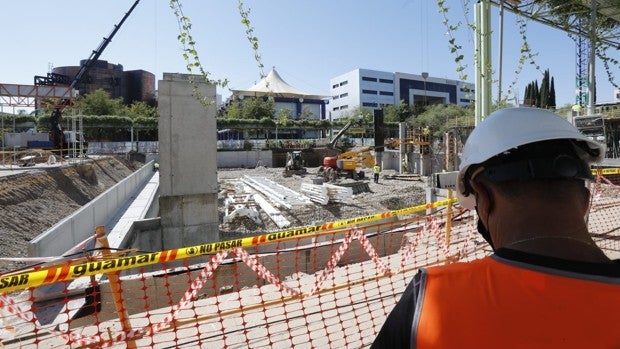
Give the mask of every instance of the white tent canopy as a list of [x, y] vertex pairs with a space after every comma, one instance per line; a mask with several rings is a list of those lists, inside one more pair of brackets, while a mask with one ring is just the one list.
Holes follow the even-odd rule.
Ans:
[[232, 90], [234, 96], [247, 96], [256, 97], [269, 96], [289, 98], [321, 99], [328, 98], [328, 96], [322, 96], [302, 91], [286, 83], [277, 72], [274, 67], [265, 78], [264, 78], [256, 84], [246, 90]]

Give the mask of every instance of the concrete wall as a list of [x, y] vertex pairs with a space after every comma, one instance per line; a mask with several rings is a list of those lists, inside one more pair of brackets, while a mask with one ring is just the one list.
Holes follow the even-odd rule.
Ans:
[[[188, 282], [198, 277], [203, 267], [200, 263], [205, 263], [213, 256], [201, 256], [186, 261], [194, 267], [188, 270], [186, 265], [180, 266], [180, 273], [171, 273], [164, 277], [122, 277], [124, 297], [133, 301], [124, 304], [129, 314], [141, 313], [146, 309], [155, 309], [169, 306], [171, 300], [176, 301], [182, 298], [188, 287]], [[287, 243], [260, 245], [257, 251], [248, 248], [249, 253], [264, 253], [264, 251], [280, 251], [282, 252], [257, 256], [260, 263], [282, 280], [296, 273], [311, 275], [325, 268], [339, 244], [309, 245], [304, 246], [303, 242], [309, 242], [313, 238], [307, 238], [300, 241], [292, 240]], [[244, 263], [231, 263], [227, 261], [218, 267], [214, 275], [200, 291], [201, 297], [213, 297], [223, 293], [240, 291], [244, 288], [264, 285], [268, 283], [262, 279]], [[391, 255], [398, 252], [404, 236], [408, 230], [401, 230], [369, 237], [379, 256]], [[114, 308], [108, 282], [100, 283], [102, 299], [102, 309], [97, 315], [97, 322], [119, 317]], [[342, 257], [339, 266], [367, 261], [370, 258], [359, 242], [354, 241]], [[172, 268], [174, 263], [167, 263], [164, 267], [159, 263], [143, 269], [157, 270], [152, 276], [165, 274], [164, 268]], [[71, 327], [79, 327], [96, 319], [92, 316], [71, 320]], [[320, 238], [325, 241], [344, 237], [328, 235]], [[284, 252], [286, 247], [298, 247]], [[308, 284], [303, 289], [308, 291]], [[134, 270], [126, 274], [134, 274]]]
[[[216, 86], [206, 84], [201, 76], [193, 76], [182, 74], [164, 73], [163, 80], [159, 80], [158, 95], [159, 131], [160, 194], [159, 203], [164, 248], [169, 249], [200, 244], [206, 242], [219, 240], [217, 204], [217, 166], [216, 111]], [[195, 88], [207, 105], [202, 104], [194, 95]]]
[[[76, 211], [30, 241], [28, 247], [29, 256], [60, 256], [81, 242], [94, 235], [95, 227], [108, 224], [130, 198], [143, 186], [145, 181], [153, 175], [152, 163], [147, 163], [143, 167], [104, 192]], [[106, 227], [106, 231], [110, 231], [112, 227]]]
[[273, 167], [273, 155], [271, 150], [261, 150], [259, 151], [254, 150], [250, 151], [223, 151], [217, 152], [217, 168], [254, 168], [258, 166]]
[[4, 146], [8, 148], [17, 147], [27, 147], [29, 141], [49, 141], [49, 133], [42, 133], [24, 132], [22, 133], [4, 133]]

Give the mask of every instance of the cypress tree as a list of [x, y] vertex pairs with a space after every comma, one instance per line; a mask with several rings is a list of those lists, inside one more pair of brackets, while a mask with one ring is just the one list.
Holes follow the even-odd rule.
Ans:
[[553, 108], [557, 107], [556, 106], [556, 98], [554, 82], [554, 78], [552, 76], [551, 79], [549, 96], [549, 106]]
[[548, 108], [549, 106], [549, 72], [547, 68], [544, 73], [543, 79], [540, 88], [540, 93], [539, 106], [542, 108]]

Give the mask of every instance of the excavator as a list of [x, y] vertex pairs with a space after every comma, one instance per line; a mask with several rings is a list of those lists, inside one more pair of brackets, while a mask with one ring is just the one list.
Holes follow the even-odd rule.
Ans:
[[287, 153], [287, 159], [285, 167], [283, 174], [284, 177], [289, 177], [295, 174], [299, 175], [307, 173], [307, 169], [303, 166], [302, 153], [301, 151], [292, 151]]

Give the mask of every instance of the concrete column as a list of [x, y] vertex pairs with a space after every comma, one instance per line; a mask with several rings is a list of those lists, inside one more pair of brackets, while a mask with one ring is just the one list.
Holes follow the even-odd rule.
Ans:
[[403, 143], [406, 139], [406, 128], [407, 124], [403, 122], [399, 122], [399, 138], [401, 141], [399, 145], [399, 156], [398, 169], [399, 169], [398, 173], [400, 174], [404, 174], [408, 172], [409, 171], [404, 170], [403, 167], [403, 160], [407, 161], [407, 166], [409, 166], [409, 162], [408, 161], [410, 159], [406, 159], [407, 155], [405, 152], [406, 146], [407, 145]]
[[[160, 162], [160, 196], [159, 200], [163, 249], [171, 249], [187, 246], [191, 246], [219, 240], [217, 202], [217, 156], [215, 86], [206, 84], [200, 76], [192, 76], [185, 74], [164, 73], [158, 85], [159, 140]], [[192, 93], [195, 87], [208, 105], [204, 107]], [[195, 81], [191, 84], [190, 77]]]

